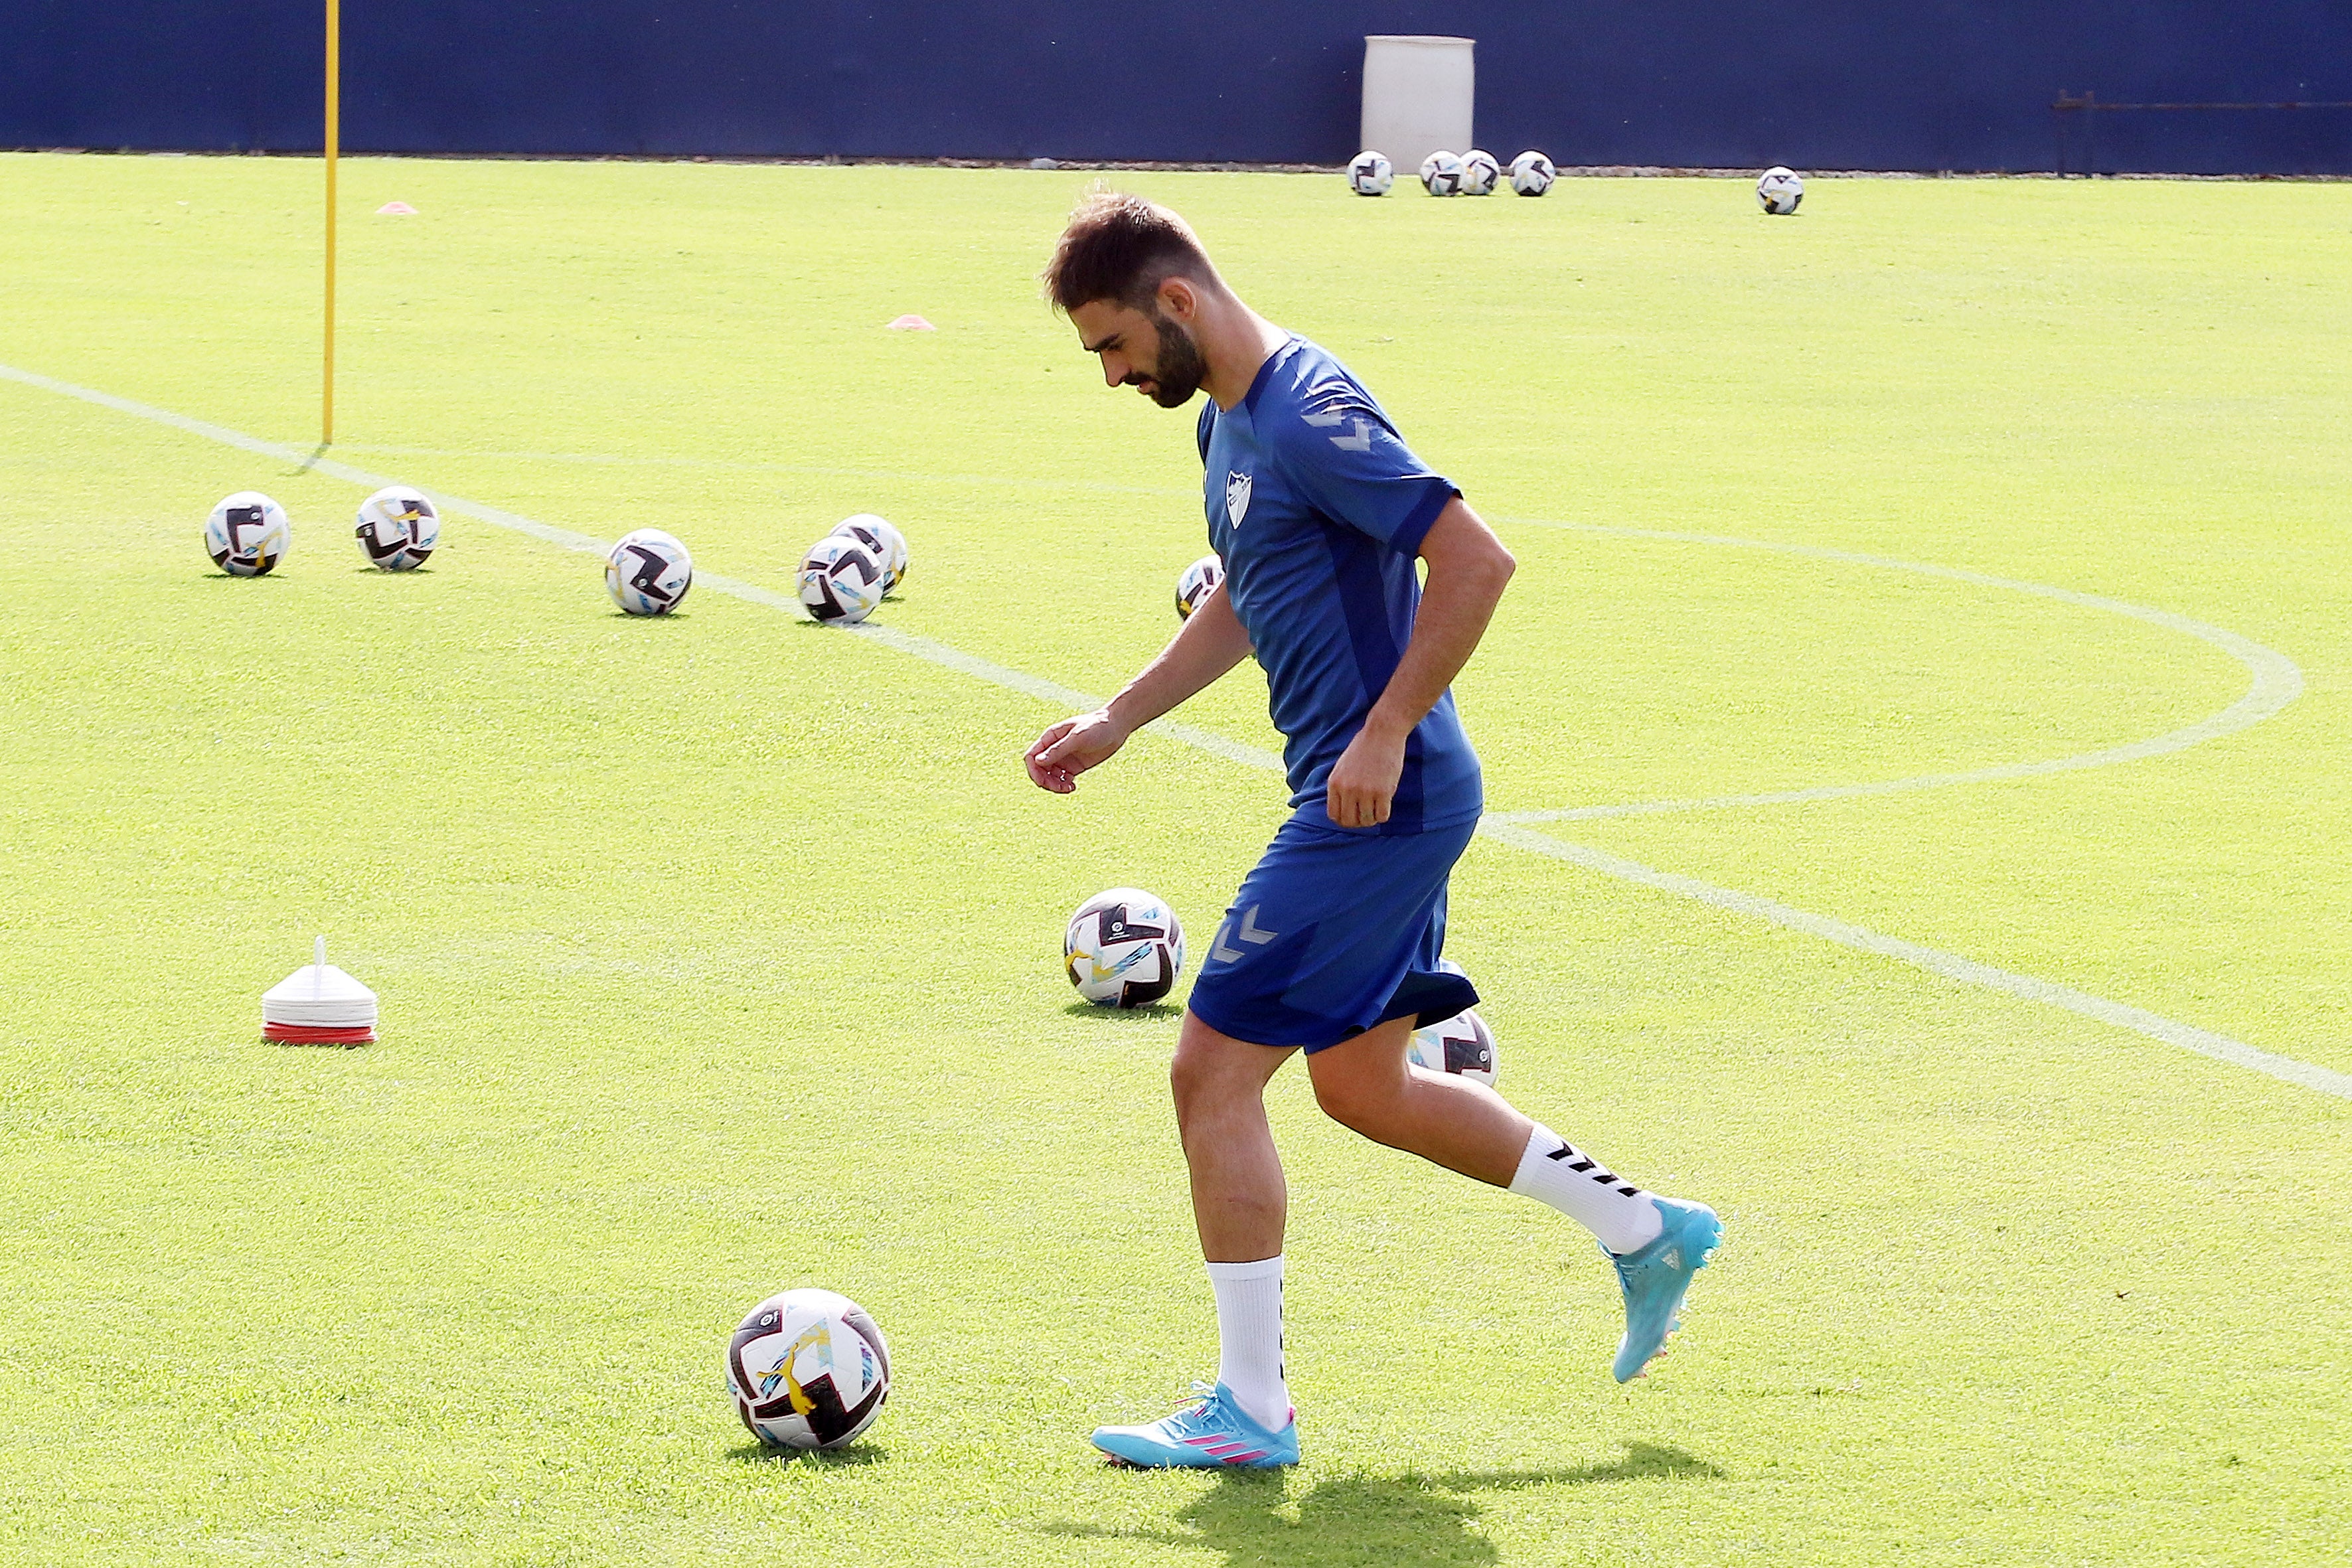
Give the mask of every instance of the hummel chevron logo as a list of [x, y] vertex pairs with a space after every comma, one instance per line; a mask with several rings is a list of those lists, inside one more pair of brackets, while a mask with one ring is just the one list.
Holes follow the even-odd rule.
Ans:
[[1356, 452], [1369, 452], [1371, 443], [1370, 422], [1359, 417], [1354, 421], [1355, 432], [1351, 437], [1334, 436], [1329, 437], [1332, 444], [1342, 450]]
[[1260, 945], [1274, 941], [1280, 934], [1258, 927], [1255, 920], [1260, 907], [1255, 905], [1242, 914], [1237, 929], [1230, 920], [1221, 926], [1213, 945], [1211, 957], [1217, 962], [1236, 962], [1246, 956], [1241, 950], [1229, 946], [1224, 940], [1226, 931], [1231, 928], [1241, 941], [1255, 945]]
[[1344, 423], [1348, 416], [1340, 412], [1328, 412], [1303, 416], [1303, 422], [1311, 426], [1325, 428], [1336, 426]]

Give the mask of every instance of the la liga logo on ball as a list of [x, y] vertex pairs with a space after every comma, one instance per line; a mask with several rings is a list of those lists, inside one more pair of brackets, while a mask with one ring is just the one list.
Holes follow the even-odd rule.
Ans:
[[1169, 994], [1181, 973], [1184, 955], [1184, 938], [1175, 913], [1155, 896], [1138, 889], [1121, 888], [1103, 891], [1081, 905], [1066, 926], [1065, 969], [1069, 982], [1084, 999], [1100, 1005], [1130, 1008], [1156, 1003]]
[[616, 542], [607, 555], [605, 575], [608, 593], [616, 605], [627, 615], [644, 616], [671, 614], [683, 600], [692, 584], [693, 566], [690, 555], [681, 542], [662, 530], [647, 528], [632, 531]]
[[433, 501], [415, 490], [394, 487], [378, 490], [360, 505], [355, 531], [360, 546], [370, 563], [384, 571], [406, 572], [423, 565], [437, 546], [441, 523]]
[[268, 574], [290, 551], [290, 527], [285, 511], [274, 500], [257, 491], [230, 494], [215, 505], [208, 518], [205, 531], [206, 552], [219, 569], [230, 576], [255, 577]]
[[878, 1415], [891, 1385], [887, 1343], [871, 1315], [853, 1300], [834, 1291], [804, 1287], [772, 1296], [753, 1308], [735, 1331], [726, 1352], [724, 1373], [740, 1421], [760, 1441], [772, 1447], [803, 1449], [831, 1449], [847, 1445], [866, 1430]]

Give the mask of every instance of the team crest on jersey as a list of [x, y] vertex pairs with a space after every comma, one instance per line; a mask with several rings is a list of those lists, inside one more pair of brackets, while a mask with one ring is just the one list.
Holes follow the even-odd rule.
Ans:
[[1251, 500], [1253, 484], [1252, 476], [1244, 472], [1229, 470], [1225, 494], [1229, 521], [1232, 527], [1237, 530], [1242, 524]]

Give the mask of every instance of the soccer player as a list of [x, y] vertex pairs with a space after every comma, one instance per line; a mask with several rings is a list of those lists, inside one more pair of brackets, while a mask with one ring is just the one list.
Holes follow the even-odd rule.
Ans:
[[1448, 877], [1484, 811], [1481, 773], [1447, 688], [1475, 649], [1514, 569], [1514, 558], [1449, 484], [1412, 454], [1380, 405], [1336, 357], [1259, 317], [1226, 285], [1181, 217], [1143, 199], [1097, 189], [1074, 214], [1044, 275], [1046, 290], [1114, 387], [1128, 385], [1171, 410], [1208, 393], [1198, 424], [1210, 540], [1227, 574], [1158, 657], [1103, 709], [1051, 725], [1025, 754], [1033, 782], [1065, 795], [1134, 733], [1255, 655], [1268, 679], [1272, 721], [1284, 735], [1292, 810], [1208, 945], [1180, 1031], [1171, 1078], [1198, 1231], [1216, 1301], [1221, 1349], [1217, 1384], [1189, 1407], [1150, 1425], [1097, 1429], [1091, 1441], [1113, 1458], [1143, 1467], [1273, 1467], [1298, 1462], [1297, 1426], [1284, 1377], [1281, 1292], [1286, 1186], [1263, 1102], [1264, 1087], [1287, 1058], [1302, 1050], [1320, 1108], [1361, 1135], [1552, 1206], [1591, 1230], [1614, 1262], [1627, 1314], [1613, 1375], [1630, 1381], [1664, 1345], [1692, 1278], [1718, 1243], [1722, 1226], [1707, 1206], [1649, 1194], [1475, 1083], [1408, 1065], [1410, 1032], [1475, 1003], [1470, 981], [1441, 962]]

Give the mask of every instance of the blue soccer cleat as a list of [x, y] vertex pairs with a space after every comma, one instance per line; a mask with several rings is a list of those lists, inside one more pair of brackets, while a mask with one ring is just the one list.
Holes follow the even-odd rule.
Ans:
[[1679, 1309], [1696, 1272], [1710, 1260], [1722, 1237], [1722, 1224], [1714, 1211], [1703, 1205], [1652, 1195], [1664, 1225], [1660, 1236], [1628, 1255], [1610, 1255], [1623, 1293], [1627, 1326], [1612, 1364], [1613, 1376], [1621, 1384], [1630, 1381], [1661, 1351], [1668, 1335], [1679, 1326]]
[[1160, 1420], [1139, 1426], [1104, 1426], [1094, 1431], [1089, 1441], [1116, 1461], [1140, 1468], [1279, 1468], [1300, 1462], [1295, 1414], [1279, 1432], [1269, 1430], [1250, 1418], [1222, 1384], [1213, 1387], [1197, 1382], [1193, 1387], [1202, 1396], [1186, 1408]]

